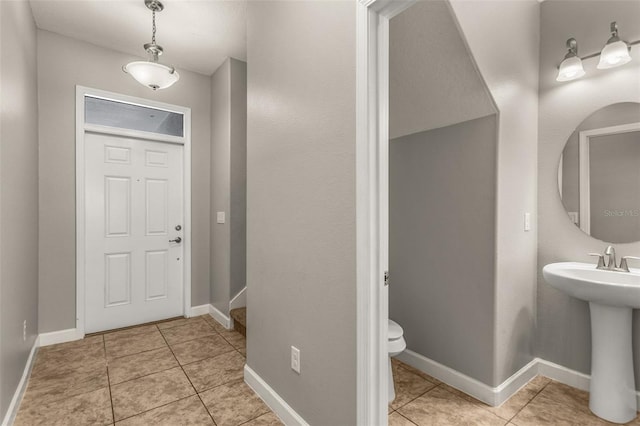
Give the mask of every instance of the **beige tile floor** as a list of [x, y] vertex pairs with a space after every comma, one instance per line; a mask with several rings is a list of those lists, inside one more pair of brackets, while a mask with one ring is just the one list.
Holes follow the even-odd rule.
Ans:
[[243, 370], [246, 352], [245, 338], [237, 332], [225, 329], [207, 315], [132, 328], [88, 337], [83, 340], [45, 347], [38, 351], [28, 386], [15, 421], [15, 426], [32, 425], [123, 425], [176, 425], [259, 426], [281, 425], [280, 421], [243, 381]]
[[[588, 393], [556, 382], [539, 375], [500, 407], [491, 407], [441, 382], [436, 379], [394, 359], [393, 366], [397, 397], [389, 407], [389, 426], [406, 426], [483, 425], [538, 426], [546, 425], [561, 426], [587, 426], [614, 425], [593, 415], [588, 408]], [[627, 424], [640, 426], [640, 417]]]
[[[38, 352], [29, 382], [15, 422], [15, 426], [32, 425], [176, 425], [259, 426], [281, 425], [280, 421], [243, 381], [246, 346], [245, 338], [237, 332], [226, 330], [208, 315], [189, 319], [182, 319], [91, 336], [79, 341], [41, 348]], [[611, 425], [589, 413], [587, 393], [540, 376], [536, 378], [500, 407], [490, 407], [424, 373], [394, 359], [393, 368], [397, 397], [389, 407], [389, 426], [503, 425], [520, 426], [584, 426]], [[640, 426], [638, 418], [629, 425]]]

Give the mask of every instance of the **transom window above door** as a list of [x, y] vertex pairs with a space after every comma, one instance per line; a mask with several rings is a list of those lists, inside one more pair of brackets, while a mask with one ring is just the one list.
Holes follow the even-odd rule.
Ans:
[[85, 122], [90, 124], [141, 131], [171, 136], [184, 137], [184, 115], [180, 113], [158, 109], [91, 96], [85, 96]]

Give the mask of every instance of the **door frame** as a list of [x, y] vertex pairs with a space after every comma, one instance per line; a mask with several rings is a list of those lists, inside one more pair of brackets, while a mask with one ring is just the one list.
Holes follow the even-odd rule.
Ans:
[[579, 225], [582, 231], [591, 236], [591, 203], [590, 180], [590, 150], [589, 145], [591, 137], [601, 136], [640, 131], [640, 122], [634, 122], [625, 124], [613, 126], [592, 129], [579, 132], [579, 198], [580, 200]]
[[[76, 338], [83, 338], [85, 334], [85, 301], [86, 237], [85, 210], [86, 206], [85, 193], [85, 153], [84, 148], [86, 132], [106, 134], [148, 140], [148, 141], [178, 144], [183, 146], [183, 215], [184, 219], [183, 272], [183, 316], [190, 317], [191, 305], [191, 149], [191, 108], [178, 106], [146, 99], [135, 97], [77, 85], [76, 90], [76, 154], [75, 161], [76, 183]], [[181, 137], [157, 134], [148, 132], [85, 123], [85, 96], [92, 97], [183, 114], [184, 118], [184, 136]]]
[[386, 425], [388, 421], [388, 348], [387, 344], [388, 296], [388, 287], [385, 283], [384, 274], [388, 269], [388, 185], [389, 163], [388, 155], [389, 99], [388, 89], [389, 79], [389, 20], [415, 3], [418, 0], [359, 0], [357, 4], [356, 45], [356, 182], [357, 278], [357, 424], [362, 426], [373, 425]]

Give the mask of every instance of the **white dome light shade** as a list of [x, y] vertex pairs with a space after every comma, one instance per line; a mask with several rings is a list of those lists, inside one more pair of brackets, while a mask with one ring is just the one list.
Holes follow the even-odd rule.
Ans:
[[608, 69], [623, 65], [631, 61], [628, 45], [622, 40], [613, 42], [606, 45], [601, 52], [599, 62], [597, 66], [598, 69]]
[[142, 61], [135, 61], [137, 62], [132, 62], [123, 67], [123, 70], [131, 75], [138, 82], [154, 90], [160, 89], [164, 89], [169, 87], [179, 80], [179, 73], [173, 68], [156, 62]]
[[585, 72], [580, 58], [576, 56], [565, 58], [560, 65], [556, 81], [562, 82], [567, 81], [573, 80], [581, 77], [585, 75]]

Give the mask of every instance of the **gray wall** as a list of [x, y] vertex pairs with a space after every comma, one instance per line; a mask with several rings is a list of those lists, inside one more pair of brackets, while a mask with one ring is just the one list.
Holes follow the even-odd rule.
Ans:
[[[211, 77], [211, 136], [211, 260], [210, 264], [211, 284], [210, 296], [212, 304], [223, 313], [228, 314], [230, 300], [246, 285], [246, 100], [246, 63], [235, 59], [231, 58], [225, 61]], [[226, 223], [218, 224], [216, 218], [216, 212], [226, 212]]]
[[[356, 119], [355, 78], [356, 2], [301, 2], [248, 2], [248, 66], [247, 213], [247, 297], [248, 307], [247, 364], [311, 425], [351, 425], [356, 423], [356, 270], [355, 127]], [[290, 345], [301, 349], [301, 375], [290, 369]]]
[[495, 107], [484, 83], [477, 70], [457, 27], [446, 1], [441, 0], [419, 1], [402, 13], [391, 19], [389, 26], [389, 135], [391, 139], [431, 129], [443, 127], [485, 116], [495, 113]]
[[80, 85], [190, 107], [192, 113], [192, 306], [209, 303], [209, 241], [210, 217], [209, 213], [211, 105], [210, 77], [179, 69], [181, 79], [172, 88], [155, 92], [144, 87], [121, 71], [121, 66], [135, 59], [131, 56], [38, 29], [38, 86], [40, 146], [39, 217], [40, 232], [39, 269], [39, 332], [47, 332], [75, 328], [75, 86]]
[[[38, 138], [37, 115], [36, 32], [28, 1], [2, 1], [0, 5], [0, 109], [0, 251], [2, 255], [0, 262], [0, 421], [4, 418], [25, 367], [28, 356], [38, 332], [38, 261]], [[27, 339], [23, 341], [23, 320], [27, 321]]]
[[[539, 23], [540, 2], [533, 0], [513, 1], [509, 0], [487, 1], [450, 0], [454, 15], [474, 60], [495, 102], [498, 112], [498, 133], [496, 227], [495, 334], [494, 349], [495, 353], [493, 387], [501, 383], [534, 358], [536, 271], [537, 236], [536, 229], [537, 201], [536, 196], [538, 139], [537, 134], [538, 101]], [[531, 214], [531, 231], [525, 232], [523, 228], [525, 211]]]
[[[539, 121], [539, 168], [538, 195], [540, 216], [539, 225], [537, 308], [537, 356], [589, 375], [591, 346], [588, 304], [565, 295], [549, 286], [542, 277], [541, 270], [545, 264], [562, 261], [575, 261], [594, 262], [586, 253], [603, 251], [607, 243], [585, 235], [568, 219], [557, 191], [558, 160], [567, 140], [576, 127], [587, 117], [601, 108], [614, 103], [640, 101], [640, 49], [631, 49], [633, 61], [620, 68], [601, 70], [596, 69], [597, 59], [585, 60], [584, 65], [587, 74], [581, 79], [565, 83], [555, 82], [557, 67], [565, 52], [564, 41], [573, 36], [580, 42], [580, 51], [585, 54], [599, 51], [608, 36], [608, 29], [610, 21], [617, 21], [623, 38], [629, 40], [640, 40], [640, 2], [618, 1], [565, 2], [559, 1], [546, 1], [541, 4], [540, 98]], [[637, 255], [640, 251], [640, 243], [615, 245], [619, 255]], [[634, 339], [635, 364], [640, 366], [640, 339]], [[633, 316], [635, 331], [640, 327], [640, 317], [637, 313]], [[640, 369], [636, 368], [636, 384], [640, 386]]]
[[409, 349], [485, 383], [493, 381], [495, 224], [496, 202], [497, 123], [495, 114], [487, 117], [393, 139], [390, 143], [390, 191], [389, 258], [392, 281], [389, 291], [390, 317], [403, 326]]

